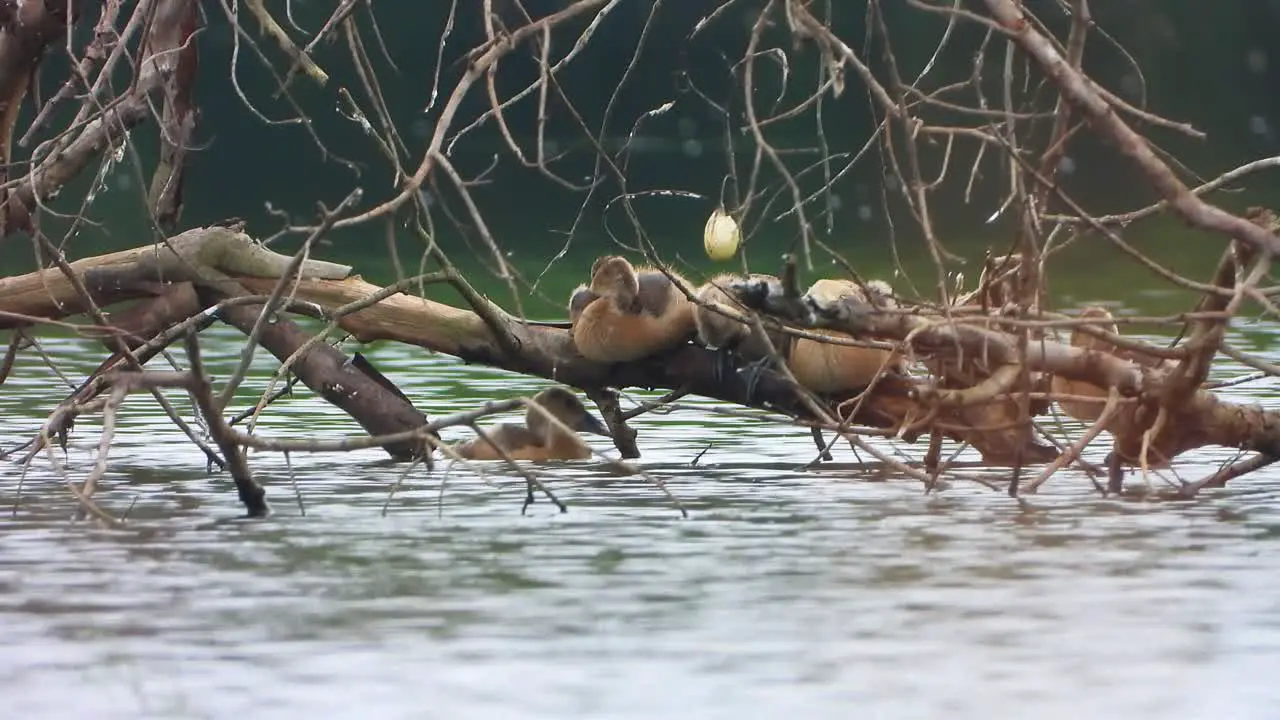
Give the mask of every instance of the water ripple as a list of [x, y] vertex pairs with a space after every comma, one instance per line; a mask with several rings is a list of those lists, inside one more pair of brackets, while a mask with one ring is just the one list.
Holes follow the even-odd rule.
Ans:
[[[590, 461], [540, 472], [571, 509], [563, 515], [541, 500], [523, 514], [524, 482], [507, 471], [478, 476], [456, 467], [442, 490], [440, 473], [411, 472], [388, 505], [388, 493], [404, 471], [373, 450], [347, 455], [256, 455], [252, 460], [278, 511], [268, 522], [241, 522], [233, 488], [142, 398], [128, 400], [101, 500], [134, 520], [127, 530], [97, 530], [66, 523], [73, 508], [58, 478], [40, 462], [25, 476], [21, 508], [0, 533], [0, 615], [8, 632], [0, 651], [7, 706], [15, 716], [65, 716], [71, 706], [92, 717], [365, 715], [381, 717], [735, 718], [871, 716], [901, 718], [1270, 717], [1280, 694], [1269, 673], [1280, 659], [1280, 474], [1265, 472], [1196, 500], [1177, 503], [1098, 498], [1085, 478], [1065, 474], [1024, 504], [966, 481], [929, 495], [909, 481], [869, 477], [841, 447], [839, 467], [801, 471], [813, 452], [808, 434], [760, 420], [714, 414], [710, 401], [638, 422], [645, 464], [692, 512], [684, 521], [652, 485]], [[545, 384], [389, 346], [367, 352], [418, 403], [437, 415], [470, 408], [480, 399], [535, 392]], [[0, 436], [7, 445], [31, 433], [47, 412], [48, 371], [22, 363], [0, 397]], [[257, 428], [263, 435], [341, 437], [359, 431], [353, 422], [303, 391], [266, 413]], [[78, 426], [64, 460], [75, 478], [92, 466], [100, 424], [87, 417]], [[1207, 449], [1190, 455], [1176, 469], [1185, 478], [1210, 472], [1231, 454]], [[215, 329], [208, 358], [217, 373], [235, 364], [234, 335]], [[1229, 388], [1229, 398], [1275, 407], [1277, 394], [1271, 381]], [[73, 371], [90, 370], [96, 356], [75, 342], [50, 340], [49, 352], [83, 359]], [[0, 496], [12, 507], [21, 473], [0, 468]], [[261, 381], [242, 391], [236, 405], [245, 406], [266, 386]], [[190, 417], [190, 402], [174, 393], [174, 403]]]

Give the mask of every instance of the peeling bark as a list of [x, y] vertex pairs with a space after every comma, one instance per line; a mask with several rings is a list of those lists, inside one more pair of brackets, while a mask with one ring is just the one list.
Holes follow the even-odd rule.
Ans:
[[[149, 115], [154, 92], [168, 85], [177, 71], [183, 55], [181, 51], [190, 33], [184, 34], [185, 22], [193, 12], [194, 0], [151, 0], [154, 10], [138, 68], [129, 91], [86, 122], [51, 154], [36, 164], [17, 187], [13, 188], [7, 199], [6, 208], [13, 220], [3, 229], [29, 229], [29, 216], [35, 209], [37, 201], [49, 200], [109, 148], [118, 147], [127, 132]], [[66, 7], [64, 0], [43, 0], [50, 6]], [[19, 212], [24, 222], [12, 228], [7, 227], [19, 220]], [[26, 2], [23, 7], [38, 5], [42, 2]], [[136, 9], [132, 23], [139, 19]]]
[[[294, 373], [314, 392], [355, 419], [372, 436], [388, 435], [418, 428], [428, 424], [427, 416], [415, 408], [403, 394], [384, 385], [379, 376], [373, 375], [360, 365], [350, 361], [343, 352], [325, 343], [317, 343], [304, 350], [292, 366]], [[286, 318], [280, 318], [263, 328], [260, 338], [261, 345], [282, 362], [310, 340], [311, 334]], [[396, 460], [424, 459], [429, 470], [434, 466], [431, 456], [433, 447], [423, 440], [388, 443], [382, 448]], [[252, 331], [263, 305], [240, 305], [219, 310], [220, 318], [247, 334]]]
[[[79, 16], [81, 0], [0, 0], [0, 183], [8, 182], [13, 162], [12, 143], [16, 122], [33, 77], [48, 46], [60, 39]], [[0, 239], [16, 229], [24, 230], [29, 228], [28, 212], [11, 213], [7, 190], [0, 207]]]
[[188, 1], [177, 28], [179, 52], [176, 68], [166, 79], [163, 87], [164, 103], [160, 125], [160, 157], [153, 174], [148, 201], [159, 227], [167, 232], [175, 231], [181, 215], [187, 156], [196, 124], [196, 111], [193, 105], [192, 96], [199, 65], [197, 47], [193, 37], [197, 24], [199, 9], [197, 3]]

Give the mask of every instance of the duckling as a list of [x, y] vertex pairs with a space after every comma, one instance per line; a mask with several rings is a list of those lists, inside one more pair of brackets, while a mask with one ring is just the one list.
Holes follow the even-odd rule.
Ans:
[[[904, 358], [894, 351], [874, 348], [826, 343], [805, 338], [796, 338], [788, 357], [790, 369], [799, 383], [818, 394], [837, 394], [866, 387], [880, 371], [905, 373], [906, 365]], [[868, 282], [866, 292], [853, 281], [834, 279], [819, 279], [808, 289], [806, 296], [826, 305], [851, 296], [880, 307], [895, 307], [890, 286], [881, 280]], [[833, 338], [852, 339], [849, 334], [832, 330], [814, 330], [818, 334]]]
[[[694, 305], [667, 275], [653, 268], [635, 268], [623, 257], [606, 255], [593, 263], [591, 285], [577, 287], [569, 299], [572, 338], [580, 353], [589, 360], [612, 363], [634, 361], [676, 347], [691, 338], [695, 334]], [[687, 281], [675, 276], [686, 286]]]
[[[695, 307], [694, 316], [698, 340], [712, 350], [727, 349], [736, 351], [746, 359], [753, 360], [769, 354], [768, 344], [753, 331], [753, 327], [706, 306], [715, 302], [743, 313], [740, 297], [728, 290], [728, 283], [743, 278], [733, 274], [719, 274], [697, 289], [695, 296], [700, 303]], [[778, 331], [767, 331], [768, 338], [776, 349], [782, 352], [786, 334]], [[772, 280], [772, 276], [757, 274], [748, 276], [753, 279]]]
[[[1106, 461], [1112, 472], [1110, 490], [1117, 493], [1121, 488], [1121, 477], [1119, 469], [1122, 464], [1136, 465], [1142, 462], [1143, 447], [1142, 432], [1146, 426], [1138, 424], [1144, 411], [1142, 405], [1128, 405], [1119, 407], [1104, 428], [1113, 434], [1115, 444]], [[1078, 328], [1072, 329], [1071, 346], [1111, 355], [1149, 369], [1164, 367], [1170, 370], [1178, 361], [1155, 357], [1116, 346]], [[1145, 461], [1150, 469], [1164, 469], [1170, 466], [1172, 457], [1178, 453], [1179, 431], [1166, 426], [1166, 433], [1162, 433], [1152, 445]], [[1064, 378], [1054, 375], [1051, 381], [1051, 389], [1054, 394], [1093, 397], [1103, 401], [1109, 396], [1109, 390], [1085, 381]], [[1087, 424], [1095, 423], [1102, 415], [1104, 403], [1062, 399], [1057, 400], [1064, 413]], [[1078, 317], [1101, 319], [1095, 326], [1113, 334], [1119, 334], [1119, 329], [1111, 314], [1104, 308], [1092, 306], [1083, 309]], [[1164, 454], [1173, 447], [1173, 453]]]
[[[1051, 391], [1056, 395], [1071, 395], [1106, 399], [1109, 391], [1084, 381], [1070, 379], [1054, 375], [1051, 382]], [[1075, 401], [1061, 398], [1058, 402], [1063, 411], [1069, 416], [1087, 423], [1093, 423], [1100, 417], [1104, 406], [1101, 402]], [[1072, 330], [1070, 344], [1075, 347], [1106, 353], [1115, 353], [1115, 347], [1109, 343], [1086, 332], [1078, 326]], [[1081, 311], [1079, 318], [1098, 318], [1104, 321], [1096, 324], [1100, 328], [1113, 334], [1118, 334], [1118, 327], [1109, 311], [1098, 306], [1090, 306]]]
[[[503, 458], [494, 445], [502, 448], [514, 460], [561, 460], [590, 458], [591, 451], [576, 434], [568, 433], [556, 426], [541, 413], [531, 408], [526, 408], [526, 426], [502, 424], [488, 430], [487, 434], [492, 443], [478, 437], [457, 445], [454, 450], [463, 458], [473, 460], [497, 460]], [[611, 435], [601, 421], [589, 413], [577, 396], [566, 388], [557, 386], [541, 390], [532, 400], [573, 430], [607, 436]]]
[[[698, 341], [708, 348], [721, 354], [717, 374], [722, 378], [732, 374], [737, 368], [736, 358], [742, 358], [753, 365], [748, 370], [748, 384], [753, 388], [758, 378], [758, 372], [768, 365], [772, 357], [770, 346], [784, 359], [788, 354], [790, 336], [778, 329], [766, 327], [765, 336], [761, 336], [752, 325], [728, 316], [708, 306], [713, 302], [742, 312], [744, 308], [737, 294], [728, 290], [729, 283], [743, 278], [733, 274], [719, 274], [698, 289], [695, 295], [700, 304], [695, 304], [694, 315]], [[776, 281], [771, 275], [752, 274], [749, 278]]]
[[[867, 386], [886, 362], [888, 372], [905, 372], [905, 363], [900, 355], [882, 349], [832, 344], [805, 338], [795, 338], [777, 330], [766, 330], [768, 340], [784, 359], [800, 384], [819, 394], [838, 394]], [[750, 383], [769, 357], [768, 344], [747, 325], [701, 305], [695, 307], [695, 321], [699, 340], [709, 348], [730, 350], [755, 364]], [[879, 307], [893, 307], [892, 288], [882, 280], [867, 283], [867, 292], [851, 281], [823, 279], [814, 283], [806, 294], [823, 302], [833, 302], [851, 295], [868, 301]], [[698, 289], [697, 298], [704, 302], [717, 302], [731, 306], [741, 303], [740, 299], [726, 289], [739, 276], [719, 275]], [[827, 337], [849, 339], [850, 335], [834, 330], [814, 330], [813, 332]], [[777, 280], [767, 275], [751, 275], [751, 279]]]
[[991, 402], [964, 406], [950, 411], [946, 417], [954, 425], [952, 437], [970, 444], [978, 450], [987, 464], [997, 466], [1009, 466], [1048, 463], [1060, 455], [1054, 446], [1042, 443], [1029, 419], [1019, 408], [1018, 402], [1011, 397]]

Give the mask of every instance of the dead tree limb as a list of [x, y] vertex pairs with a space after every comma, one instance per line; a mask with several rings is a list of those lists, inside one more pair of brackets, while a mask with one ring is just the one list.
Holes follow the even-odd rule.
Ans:
[[[337, 324], [363, 342], [388, 339], [412, 344], [475, 362], [546, 378], [589, 390], [611, 387], [675, 388], [732, 402], [775, 410], [796, 418], [813, 420], [802, 397], [782, 378], [764, 371], [755, 394], [749, 397], [746, 381], [718, 371], [719, 358], [701, 347], [684, 346], [667, 355], [633, 363], [604, 365], [581, 358], [564, 329], [527, 323], [491, 308], [519, 350], [515, 355], [496, 339], [488, 322], [474, 312], [403, 294], [393, 294], [377, 303], [335, 319]], [[908, 343], [917, 357], [936, 356], [960, 349], [967, 358], [983, 358], [993, 369], [1021, 362], [1016, 338], [1006, 333], [972, 325], [950, 323], [922, 312], [883, 314], [849, 300], [835, 307], [810, 307], [763, 280], [747, 280], [738, 288], [749, 302], [795, 322]], [[221, 227], [188, 231], [170, 241], [168, 246], [125, 252], [135, 265], [123, 265], [120, 253], [105, 256], [106, 268], [95, 259], [80, 262], [79, 271], [91, 278], [107, 273], [148, 281], [170, 272], [220, 292], [234, 287], [240, 292], [269, 294], [280, 284], [276, 273], [287, 271], [290, 259], [261, 248], [244, 235]], [[909, 440], [937, 425], [947, 436], [969, 440], [1000, 428], [975, 428], [970, 418], [938, 414], [939, 405], [991, 402], [1001, 387], [972, 390], [954, 397], [898, 376], [882, 379], [851, 423], [899, 430]], [[1153, 402], [1169, 384], [1169, 365], [1149, 367], [1114, 356], [1091, 352], [1046, 340], [1028, 345], [1024, 358], [1032, 369], [1115, 388], [1121, 397]], [[1271, 435], [1269, 414], [1220, 403], [1210, 394], [1199, 392], [1167, 427], [1166, 438], [1152, 447], [1166, 458], [1206, 443], [1266, 449], [1280, 437]], [[349, 268], [316, 261], [302, 264], [293, 296], [331, 311], [380, 294], [383, 289], [348, 275]], [[73, 294], [61, 308], [34, 290], [45, 284], [40, 278], [21, 276], [0, 284], [0, 311], [19, 306], [30, 314], [44, 310], [59, 315], [76, 310]], [[1134, 461], [1149, 443], [1122, 432], [1118, 448], [1127, 461]], [[402, 420], [365, 426], [378, 431], [422, 423], [410, 409]], [[279, 350], [304, 340], [298, 331]], [[1013, 372], [999, 371], [991, 375], [990, 385]], [[327, 373], [344, 367], [330, 357]], [[57, 280], [52, 270], [41, 272], [48, 283]], [[228, 319], [234, 321], [247, 310], [229, 312]], [[325, 395], [325, 383], [308, 384]]]
[[[1162, 465], [1187, 450], [1212, 445], [1251, 450], [1280, 458], [1280, 412], [1226, 402], [1204, 389], [1196, 390], [1183, 402], [1170, 393], [1186, 385], [1176, 364], [1148, 364], [1047, 340], [1027, 345], [1023, 360], [1030, 369], [1114, 389], [1118, 396], [1138, 401], [1127, 422], [1114, 422], [1107, 427], [1115, 437], [1117, 458], [1130, 465]], [[827, 304], [810, 298], [791, 299], [778, 281], [753, 278], [733, 283], [747, 305], [803, 326], [829, 328], [860, 336], [900, 341], [920, 357], [959, 354], [971, 359], [981, 359], [993, 367], [1018, 363], [1017, 341], [1013, 335], [948, 319], [920, 314], [887, 314], [853, 297]]]
[[164, 100], [159, 126], [160, 144], [160, 156], [152, 176], [148, 204], [160, 229], [167, 233], [175, 232], [181, 215], [187, 156], [191, 146], [196, 122], [196, 113], [192, 98], [199, 62], [196, 44], [193, 40], [199, 14], [199, 3], [189, 2], [185, 4], [185, 15], [178, 15], [166, 30], [173, 35], [164, 37], [163, 45], [177, 48], [177, 62], [172, 72], [166, 74], [162, 89]]
[[189, 363], [191, 367], [191, 389], [213, 439], [224, 455], [228, 469], [236, 486], [239, 497], [250, 517], [264, 517], [270, 513], [264, 490], [254, 479], [247, 462], [244, 450], [236, 441], [236, 433], [227, 423], [215, 401], [213, 391], [201, 360], [197, 335], [191, 332], [187, 338], [186, 346]]
[[1053, 41], [1038, 31], [1025, 16], [1020, 3], [1013, 0], [984, 0], [989, 11], [1008, 35], [1035, 61], [1068, 101], [1083, 115], [1095, 132], [1110, 142], [1118, 152], [1130, 160], [1153, 187], [1159, 191], [1170, 209], [1193, 227], [1249, 243], [1259, 250], [1274, 254], [1280, 253], [1280, 238], [1274, 233], [1205, 201], [1195, 194], [1152, 149], [1148, 141], [1128, 126], [1092, 81], [1063, 57]]
[[[415, 408], [409, 399], [391, 385], [380, 380], [381, 376], [348, 359], [345, 353], [325, 343], [311, 344], [292, 366], [293, 372], [316, 394], [346, 412], [373, 436], [388, 435], [423, 426], [428, 422], [427, 416]], [[312, 334], [287, 318], [276, 316], [272, 322], [260, 328], [259, 342], [274, 356], [283, 361], [308, 342]], [[383, 449], [396, 460], [424, 459], [429, 470], [433, 467], [432, 445], [422, 439], [411, 442], [396, 442], [383, 445]], [[253, 331], [264, 305], [240, 305], [221, 309], [217, 316], [248, 335]]]
[[[12, 141], [17, 120], [32, 79], [48, 45], [66, 36], [68, 28], [74, 24], [80, 13], [81, 0], [34, 0], [27, 2], [5, 2], [0, 5], [0, 185], [9, 180], [9, 169], [13, 164]], [[0, 205], [3, 221], [0, 225], [0, 237], [8, 235], [10, 230], [8, 206]]]

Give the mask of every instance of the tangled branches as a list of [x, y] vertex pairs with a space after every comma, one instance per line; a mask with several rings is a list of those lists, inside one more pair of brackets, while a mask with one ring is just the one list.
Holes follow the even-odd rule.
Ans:
[[[1280, 450], [1271, 413], [1223, 403], [1206, 384], [1219, 353], [1273, 376], [1280, 368], [1228, 346], [1224, 333], [1247, 302], [1274, 316], [1274, 289], [1263, 285], [1280, 238], [1268, 210], [1237, 214], [1213, 202], [1210, 194], [1280, 162], [1266, 157], [1200, 183], [1140, 131], [1204, 135], [1188, 124], [1162, 117], [1083, 72], [1087, 47], [1112, 40], [1095, 22], [1088, 0], [1063, 0], [1043, 18], [1015, 0], [986, 0], [970, 9], [958, 1], [866, 2], [860, 45], [845, 7], [803, 0], [722, 1], [697, 18], [664, 1], [572, 0], [541, 8], [519, 0], [448, 3], [434, 52], [391, 53], [372, 3], [343, 1], [306, 37], [290, 5], [283, 20], [257, 0], [222, 0], [208, 18], [194, 0], [143, 0], [136, 2], [0, 1], [0, 97], [6, 170], [0, 214], [5, 237], [31, 236], [40, 270], [0, 279], [0, 327], [12, 331], [6, 369], [37, 327], [83, 313], [89, 324], [70, 327], [103, 343], [112, 355], [74, 393], [58, 402], [36, 439], [5, 455], [30, 464], [70, 432], [79, 413], [116, 413], [126, 392], [146, 391], [211, 463], [230, 472], [250, 514], [267, 511], [242, 450], [287, 448], [235, 429], [223, 414], [261, 347], [282, 364], [251, 416], [265, 412], [288, 373], [356, 419], [371, 437], [324, 449], [379, 446], [396, 459], [432, 464], [432, 452], [455, 453], [435, 433], [451, 424], [474, 425], [488, 410], [432, 422], [358, 354], [352, 360], [328, 338], [341, 330], [360, 340], [391, 339], [581, 388], [599, 405], [622, 457], [640, 456], [630, 422], [655, 406], [623, 410], [615, 390], [640, 385], [764, 408], [795, 422], [831, 431], [933, 487], [944, 440], [973, 444], [990, 463], [1013, 466], [1009, 492], [1034, 491], [1059, 469], [1080, 464], [1081, 451], [1105, 432], [1114, 441], [1107, 490], [1118, 491], [1126, 464], [1153, 473], [1189, 449], [1213, 444], [1257, 452], [1257, 457], [1177, 489], [1187, 495], [1273, 462]], [[691, 342], [634, 362], [607, 364], [582, 358], [564, 324], [528, 322], [522, 304], [542, 291], [509, 257], [517, 241], [495, 230], [489, 185], [502, 167], [526, 169], [579, 204], [554, 264], [603, 228], [612, 243], [591, 252], [641, 256], [700, 309], [710, 305], [683, 276], [704, 280], [699, 268], [651, 237], [638, 201], [713, 198], [710, 190], [647, 182], [635, 167], [650, 125], [693, 106], [717, 120], [725, 152], [715, 204], [747, 229], [739, 277], [712, 310], [757, 328], [824, 343], [845, 342], [807, 329], [832, 329], [908, 357], [912, 369], [882, 373], [857, 392], [833, 395], [804, 386], [777, 348], [747, 375], [723, 372], [723, 354]], [[193, 88], [210, 66], [200, 39], [211, 27], [228, 30], [233, 91], [249, 116], [307, 133], [318, 153], [346, 172], [373, 165], [394, 179], [386, 193], [367, 192], [368, 178], [311, 222], [276, 210], [281, 230], [259, 245], [239, 222], [180, 231], [189, 161], [202, 134]], [[1105, 312], [1072, 317], [1055, 310], [1047, 290], [1056, 252], [1096, 237], [1168, 281], [1202, 296], [1197, 307], [1167, 321], [1182, 331], [1171, 348], [1124, 336]], [[932, 266], [931, 282], [917, 284], [901, 263], [890, 309], [801, 293], [795, 277], [827, 259], [860, 286], [867, 287], [835, 232], [840, 183], [875, 161], [893, 254], [900, 259], [900, 236], [917, 236]], [[72, 242], [93, 220], [93, 202], [117, 163], [146, 168], [130, 137], [153, 120], [160, 140], [145, 203], [154, 238], [144, 247], [93, 257]], [[1104, 215], [1088, 213], [1061, 176], [1069, 146], [1088, 134], [1100, 140], [1159, 197], [1147, 207]], [[1141, 252], [1122, 236], [1127, 225], [1166, 212], [1226, 248], [1212, 278], [1184, 277]], [[947, 191], [988, 206], [990, 218], [1008, 220], [1009, 236], [989, 241], [985, 270], [973, 289], [956, 280], [964, 259], [948, 239], [937, 197]], [[396, 278], [383, 288], [364, 282], [346, 266], [314, 259], [334, 231], [386, 233]], [[637, 110], [631, 95], [660, 34], [678, 38], [686, 65], [669, 100]], [[219, 389], [202, 372], [195, 333], [218, 320], [246, 333], [238, 369]], [[351, 122], [368, 151], [358, 164], [331, 150], [298, 88], [324, 91], [329, 113]], [[488, 299], [455, 263], [445, 228], [470, 240], [511, 296], [507, 309]], [[429, 81], [425, 132], [408, 141], [392, 75]], [[605, 95], [586, 90], [575, 70], [628, 47], [631, 55]], [[867, 435], [929, 440], [923, 468], [892, 460], [865, 442]], [[247, 56], [275, 83], [272, 102], [293, 115], [277, 121], [239, 84]], [[37, 64], [62, 52], [68, 69], [57, 93], [41, 105], [29, 83]], [[860, 150], [829, 116], [857, 108], [861, 97], [873, 122]], [[1052, 434], [1035, 421], [1057, 404], [1088, 427], [1075, 441]], [[109, 421], [90, 477], [73, 489], [88, 512], [106, 517], [91, 501], [112, 441]], [[921, 68], [901, 28], [928, 18], [940, 32]], [[179, 339], [187, 344], [187, 368], [161, 374], [145, 364]], [[772, 267], [766, 238], [789, 234], [793, 252], [777, 278], [749, 275]], [[393, 240], [399, 233], [422, 243], [419, 273], [406, 273]], [[462, 152], [487, 138], [499, 144], [489, 165], [473, 168]], [[459, 309], [420, 298], [430, 285], [448, 285], [466, 304]], [[193, 397], [199, 416], [188, 423], [165, 396], [175, 388]], [[56, 197], [97, 163], [83, 198]], [[708, 44], [717, 48], [717, 79], [693, 55]], [[262, 247], [288, 237], [303, 239], [291, 257]], [[310, 334], [285, 315], [318, 317], [324, 331]], [[105, 308], [134, 299], [140, 304], [113, 316]], [[18, 127], [24, 102], [35, 108], [26, 127]], [[122, 90], [111, 81], [124, 68], [132, 75]], [[607, 222], [617, 210], [627, 219], [624, 231]], [[555, 499], [533, 473], [528, 485]], [[811, 146], [792, 143], [802, 124]], [[1044, 467], [1024, 484], [1022, 469]]]

